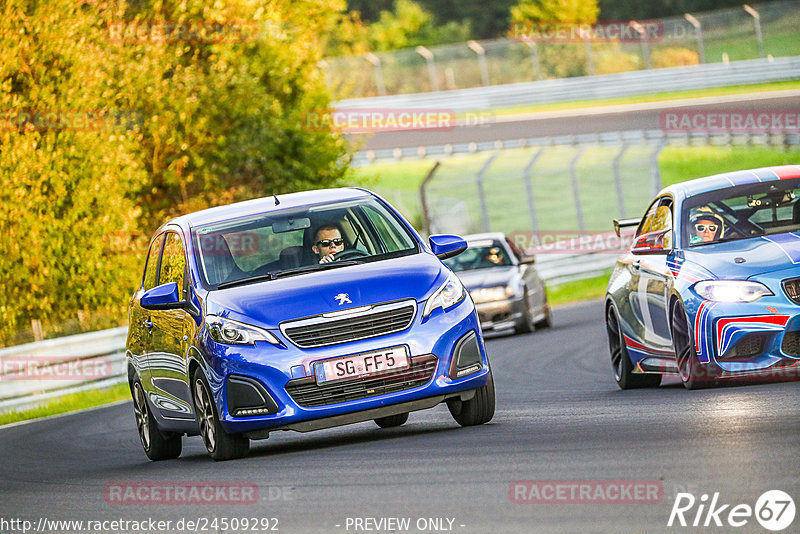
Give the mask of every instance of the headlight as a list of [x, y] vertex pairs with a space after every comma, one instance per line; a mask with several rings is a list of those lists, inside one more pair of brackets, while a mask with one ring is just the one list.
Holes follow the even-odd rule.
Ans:
[[458, 303], [466, 297], [466, 291], [462, 283], [452, 272], [447, 279], [434, 293], [428, 300], [423, 311], [423, 317], [427, 317], [435, 309], [440, 307], [445, 310]]
[[694, 286], [694, 291], [703, 298], [708, 300], [720, 302], [753, 302], [764, 296], [768, 296], [773, 295], [772, 291], [762, 284], [758, 282], [741, 280], [710, 280], [698, 282]]
[[256, 327], [214, 315], [207, 315], [206, 319], [212, 339], [218, 343], [232, 345], [241, 345], [248, 344], [253, 345], [255, 341], [266, 341], [274, 345], [280, 345], [279, 340], [272, 334], [266, 330]]
[[497, 286], [495, 287], [483, 288], [470, 291], [470, 294], [473, 300], [476, 304], [489, 302], [502, 301], [514, 296], [514, 289], [510, 286]]

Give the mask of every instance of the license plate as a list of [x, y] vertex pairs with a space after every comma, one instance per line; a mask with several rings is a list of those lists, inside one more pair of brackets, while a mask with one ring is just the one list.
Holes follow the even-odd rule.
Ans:
[[367, 352], [318, 362], [314, 365], [316, 379], [317, 383], [366, 377], [384, 372], [388, 370], [397, 370], [409, 367], [408, 349], [405, 345], [380, 350]]

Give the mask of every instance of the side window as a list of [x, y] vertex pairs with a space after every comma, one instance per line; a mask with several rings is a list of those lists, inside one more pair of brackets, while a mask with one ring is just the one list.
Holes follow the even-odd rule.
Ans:
[[371, 206], [367, 206], [363, 209], [379, 236], [384, 245], [387, 252], [395, 252], [412, 248], [414, 245], [407, 233], [394, 218], [377, 212]]
[[148, 254], [143, 281], [143, 289], [146, 291], [153, 288], [157, 285], [157, 274], [159, 254], [160, 254], [163, 242], [164, 234], [160, 234], [152, 243]]
[[186, 268], [186, 263], [183, 245], [180, 236], [174, 232], [167, 232], [166, 239], [161, 264], [159, 283], [163, 284], [171, 282], [176, 282], [180, 290], [184, 290], [184, 280]]
[[672, 233], [669, 231], [673, 228], [672, 205], [672, 199], [669, 197], [662, 197], [653, 202], [649, 208], [636, 234], [636, 237], [649, 233], [656, 232], [664, 232], [663, 247], [669, 249], [672, 245]]

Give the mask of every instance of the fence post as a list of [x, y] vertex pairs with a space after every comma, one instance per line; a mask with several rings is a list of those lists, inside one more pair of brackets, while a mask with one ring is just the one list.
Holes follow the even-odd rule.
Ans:
[[702, 29], [702, 25], [698, 19], [692, 15], [687, 12], [684, 16], [687, 21], [695, 28], [697, 36], [699, 61], [702, 65], [706, 63], [705, 57], [704, 44]]
[[666, 146], [664, 142], [659, 142], [651, 155], [651, 166], [652, 188], [652, 195], [655, 196], [662, 188], [662, 182], [658, 160], [659, 155]]
[[540, 156], [545, 152], [545, 148], [541, 146], [523, 170], [523, 175], [525, 184], [527, 200], [530, 214], [532, 231], [537, 232], [539, 231], [538, 219], [535, 208], [533, 193], [532, 178], [532, 170]]
[[438, 79], [435, 66], [434, 59], [434, 54], [430, 50], [425, 47], [420, 45], [415, 48], [416, 52], [422, 56], [426, 61], [431, 85], [431, 91], [439, 91]]
[[489, 74], [485, 50], [479, 43], [473, 40], [467, 41], [467, 46], [478, 55], [479, 68], [481, 72], [482, 84], [484, 86], [489, 86], [490, 84]]
[[483, 230], [490, 233], [491, 229], [490, 220], [483, 181], [483, 177], [485, 173], [494, 160], [498, 155], [498, 153], [494, 153], [486, 161], [476, 176], [476, 183], [478, 192]]
[[751, 15], [754, 20], [755, 30], [759, 48], [760, 57], [765, 59], [765, 54], [762, 31], [760, 21], [760, 14], [753, 8], [746, 4], [743, 7], [747, 13]]
[[580, 147], [571, 161], [569, 168], [573, 192], [573, 196], [576, 209], [577, 219], [579, 230], [583, 233], [586, 229], [582, 205], [580, 199], [579, 187], [576, 172], [576, 166], [585, 149], [584, 147]]
[[619, 216], [621, 218], [625, 218], [626, 214], [622, 183], [621, 181], [620, 162], [622, 158], [627, 150], [629, 145], [623, 143], [623, 144], [613, 161], [613, 168], [614, 180], [617, 197]]
[[419, 192], [420, 206], [422, 214], [423, 231], [428, 237], [431, 233], [430, 222], [430, 217], [425, 188], [430, 181], [431, 180], [441, 164], [438, 160], [428, 172], [419, 187]]
[[529, 48], [536, 81], [537, 80], [542, 80], [543, 79], [538, 51], [537, 42], [535, 41], [527, 41], [526, 39], [525, 43]]
[[376, 54], [369, 52], [364, 56], [367, 61], [373, 65], [374, 69], [375, 76], [377, 89], [380, 96], [386, 96], [386, 88], [382, 68], [381, 60]]
[[38, 319], [31, 319], [31, 326], [33, 333], [34, 341], [38, 342], [44, 339], [43, 335], [43, 331], [41, 321]]

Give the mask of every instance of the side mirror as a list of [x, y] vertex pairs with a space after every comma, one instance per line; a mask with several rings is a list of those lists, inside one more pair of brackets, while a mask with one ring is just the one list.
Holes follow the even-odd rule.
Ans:
[[141, 297], [140, 304], [144, 309], [153, 310], [165, 310], [182, 308], [185, 302], [180, 299], [178, 286], [176, 282], [169, 282], [155, 287], [145, 292]]
[[665, 253], [671, 250], [671, 230], [663, 230], [643, 234], [637, 237], [632, 246], [631, 252], [635, 254], [654, 254]]
[[433, 235], [429, 237], [429, 242], [433, 253], [442, 260], [456, 256], [467, 249], [467, 242], [459, 236], [446, 234], [440, 234], [438, 235]]
[[531, 265], [535, 264], [535, 257], [532, 255], [523, 254], [519, 259], [519, 263], [522, 265]]

